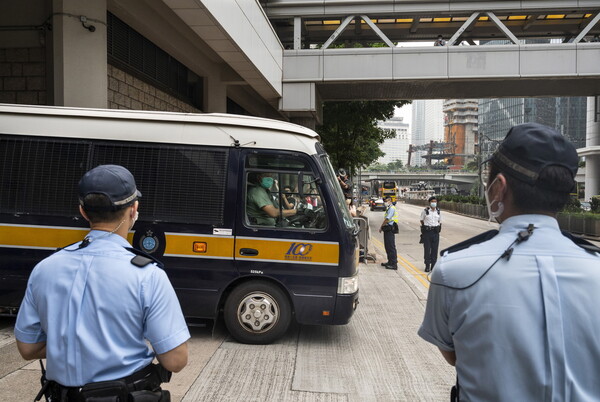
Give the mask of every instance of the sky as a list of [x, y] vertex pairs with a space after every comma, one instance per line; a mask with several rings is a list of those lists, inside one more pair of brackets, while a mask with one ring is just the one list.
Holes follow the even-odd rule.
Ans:
[[412, 121], [412, 104], [408, 104], [400, 108], [396, 108], [394, 115], [394, 116], [398, 117], [399, 116], [403, 117], [403, 122], [408, 124], [411, 125]]

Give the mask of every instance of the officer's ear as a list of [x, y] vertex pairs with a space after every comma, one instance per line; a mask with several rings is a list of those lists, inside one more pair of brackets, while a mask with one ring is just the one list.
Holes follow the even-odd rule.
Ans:
[[133, 220], [136, 215], [136, 214], [138, 211], [139, 201], [136, 200], [132, 205], [132, 207], [130, 211], [130, 218]]
[[82, 216], [86, 221], [90, 222], [90, 220], [85, 211], [82, 207], [83, 206], [79, 205], [79, 211]]
[[499, 173], [496, 177], [497, 183], [489, 190], [491, 191], [490, 198], [492, 200], [496, 200], [501, 201], [505, 200], [508, 190], [508, 185], [507, 180], [503, 173]]

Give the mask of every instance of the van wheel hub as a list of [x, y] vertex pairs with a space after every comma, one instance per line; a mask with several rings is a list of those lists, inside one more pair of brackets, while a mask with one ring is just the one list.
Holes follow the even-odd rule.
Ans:
[[255, 332], [262, 332], [267, 330], [277, 322], [279, 315], [279, 309], [277, 303], [269, 294], [263, 293], [253, 293], [246, 296], [240, 303], [238, 307], [238, 318], [241, 324], [248, 330]]

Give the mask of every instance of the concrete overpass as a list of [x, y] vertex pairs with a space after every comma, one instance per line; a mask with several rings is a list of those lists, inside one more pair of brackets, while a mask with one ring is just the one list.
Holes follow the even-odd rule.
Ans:
[[[600, 33], [600, 3], [589, 1], [481, 1], [413, 1], [385, 0], [379, 1], [315, 0], [270, 0], [261, 2], [285, 49], [283, 53], [283, 82], [282, 110], [319, 112], [314, 106], [323, 100], [472, 98], [532, 96], [591, 96], [600, 92], [600, 43], [591, 43], [585, 40]], [[447, 46], [437, 47], [432, 46], [438, 34], [447, 39]], [[541, 39], [551, 39], [553, 43], [534, 44]], [[407, 46], [411, 43], [420, 43], [420, 47]]]

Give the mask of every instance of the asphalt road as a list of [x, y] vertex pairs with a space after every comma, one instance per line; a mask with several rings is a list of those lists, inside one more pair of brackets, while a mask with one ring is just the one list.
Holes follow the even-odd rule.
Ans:
[[[401, 231], [397, 236], [397, 248], [400, 262], [398, 271], [386, 270], [378, 264], [385, 260], [382, 235], [377, 231], [384, 216], [382, 212], [365, 212], [372, 228], [368, 251], [376, 259], [360, 265], [360, 304], [349, 325], [332, 327], [294, 325], [284, 338], [272, 345], [242, 345], [231, 340], [223, 327], [218, 324], [215, 329], [192, 328], [189, 365], [164, 387], [172, 391], [172, 401], [349, 401], [445, 401], [455, 377], [454, 369], [446, 364], [437, 349], [419, 338], [416, 333], [422, 319], [428, 286], [427, 277], [423, 272], [422, 245], [418, 244], [420, 207], [398, 204]], [[39, 362], [24, 362], [17, 353], [13, 333], [14, 318], [0, 318], [0, 401], [32, 401], [39, 388]], [[445, 213], [440, 249], [497, 226], [481, 220]]]

